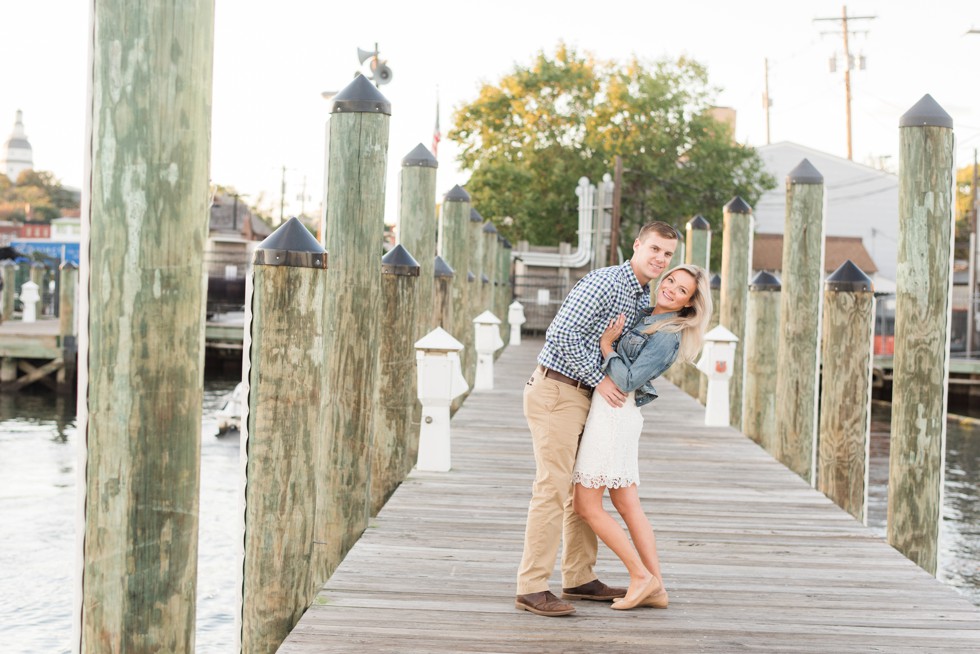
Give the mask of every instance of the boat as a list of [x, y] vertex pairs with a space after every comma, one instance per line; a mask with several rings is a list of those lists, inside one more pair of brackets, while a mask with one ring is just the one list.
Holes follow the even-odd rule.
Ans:
[[240, 432], [243, 409], [243, 405], [245, 398], [245, 382], [240, 382], [228, 396], [226, 402], [222, 408], [216, 412], [218, 433], [215, 435], [222, 436], [236, 434]]

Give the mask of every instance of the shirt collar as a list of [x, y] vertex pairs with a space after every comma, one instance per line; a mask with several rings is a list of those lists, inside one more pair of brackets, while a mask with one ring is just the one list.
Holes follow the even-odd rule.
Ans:
[[631, 265], [630, 259], [621, 264], [621, 265], [624, 270], [634, 295], [639, 295], [642, 293], [649, 293], [649, 285], [641, 285], [636, 277]]

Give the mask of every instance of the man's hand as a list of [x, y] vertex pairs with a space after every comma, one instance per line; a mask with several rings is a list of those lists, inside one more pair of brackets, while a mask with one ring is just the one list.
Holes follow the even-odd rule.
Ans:
[[626, 398], [626, 394], [622, 392], [610, 378], [606, 375], [595, 388], [595, 392], [598, 392], [607, 402], [611, 406], [618, 408], [622, 407], [625, 403]]

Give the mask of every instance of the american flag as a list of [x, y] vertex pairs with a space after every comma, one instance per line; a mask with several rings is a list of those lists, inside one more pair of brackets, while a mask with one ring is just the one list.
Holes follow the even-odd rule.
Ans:
[[438, 145], [441, 139], [441, 134], [439, 120], [439, 104], [438, 95], [437, 93], [436, 110], [436, 117], [434, 130], [432, 140], [432, 147], [431, 149], [434, 157], [438, 158]]

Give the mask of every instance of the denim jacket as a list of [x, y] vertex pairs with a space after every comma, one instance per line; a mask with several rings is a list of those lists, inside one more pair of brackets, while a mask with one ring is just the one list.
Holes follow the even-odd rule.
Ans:
[[660, 331], [650, 335], [642, 333], [653, 323], [668, 318], [676, 316], [676, 312], [652, 314], [648, 308], [634, 326], [622, 335], [615, 350], [606, 357], [602, 365], [602, 370], [624, 392], [636, 391], [635, 400], [637, 406], [642, 406], [657, 398], [658, 394], [651, 382], [671, 366], [676, 358], [680, 343], [680, 334]]

